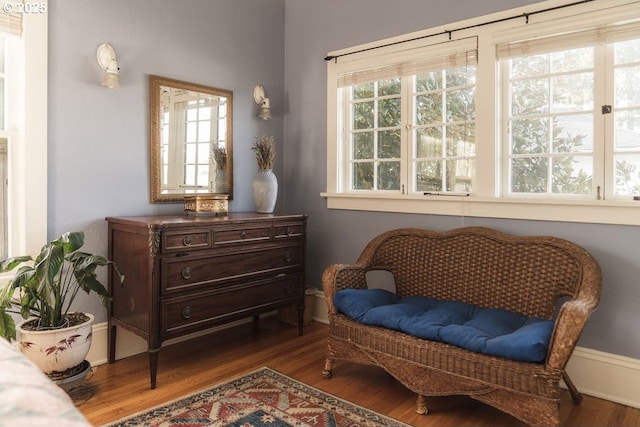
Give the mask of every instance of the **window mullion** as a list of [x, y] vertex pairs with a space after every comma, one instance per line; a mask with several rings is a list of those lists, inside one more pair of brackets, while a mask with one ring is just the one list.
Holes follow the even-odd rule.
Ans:
[[414, 97], [415, 80], [415, 76], [406, 76], [401, 79], [402, 84], [401, 95], [401, 115], [402, 119], [401, 124], [401, 189], [403, 194], [410, 194], [414, 192], [415, 188], [415, 125], [414, 116], [415, 112], [413, 95]]

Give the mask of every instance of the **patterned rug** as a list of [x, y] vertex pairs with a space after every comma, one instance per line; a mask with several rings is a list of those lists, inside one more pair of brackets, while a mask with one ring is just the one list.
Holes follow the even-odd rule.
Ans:
[[253, 372], [183, 398], [105, 425], [111, 427], [147, 426], [198, 427], [206, 426], [223, 427], [381, 427], [410, 427], [410, 426], [364, 408], [297, 381], [273, 370], [265, 367]]

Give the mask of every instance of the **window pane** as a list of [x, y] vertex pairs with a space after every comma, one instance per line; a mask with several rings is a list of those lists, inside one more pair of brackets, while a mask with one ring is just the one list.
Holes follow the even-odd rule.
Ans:
[[210, 121], [211, 119], [211, 107], [201, 107], [203, 108], [199, 108], [199, 115], [198, 119], [201, 120]]
[[185, 147], [185, 163], [187, 163], [192, 164], [196, 162], [196, 144], [186, 144]]
[[[198, 111], [196, 108], [192, 107], [191, 107], [187, 109], [186, 120], [189, 121], [196, 121], [197, 119], [197, 115]], [[192, 102], [188, 103], [191, 104], [192, 104]]]
[[395, 78], [387, 80], [380, 81], [378, 85], [378, 96], [395, 95], [399, 95], [401, 88], [401, 82], [400, 78]]
[[542, 114], [548, 112], [549, 82], [546, 77], [541, 79], [530, 79], [514, 82], [512, 85], [512, 105], [511, 114], [515, 116], [519, 116], [537, 114]]
[[531, 158], [516, 158], [511, 160], [511, 192], [518, 193], [547, 193], [548, 158], [543, 157], [533, 157]]
[[211, 122], [209, 121], [202, 121], [198, 122], [198, 141], [201, 142], [209, 142], [211, 139], [210, 131], [211, 127]]
[[191, 186], [196, 185], [195, 176], [195, 172], [196, 170], [194, 165], [185, 165], [185, 171], [184, 184], [188, 186]]
[[377, 190], [400, 190], [400, 162], [378, 162], [378, 175]]
[[390, 99], [383, 99], [379, 101], [378, 120], [378, 127], [394, 127], [400, 125], [400, 98], [392, 98]]
[[552, 159], [552, 192], [558, 194], [592, 194], [593, 164], [593, 159], [589, 156], [567, 156], [565, 157], [556, 157]]
[[197, 140], [197, 122], [190, 122], [186, 124], [186, 130], [185, 141], [188, 142], [196, 142]]
[[549, 140], [549, 119], [545, 118], [531, 118], [529, 119], [517, 119], [512, 121], [511, 130], [511, 154], [536, 154], [548, 152]]
[[358, 102], [353, 104], [353, 129], [370, 129], [374, 127], [374, 104], [373, 100], [368, 102]]
[[589, 69], [594, 67], [593, 47], [587, 47], [583, 48], [574, 49], [557, 52], [553, 52], [551, 55], [551, 72], [563, 72], [580, 70], [587, 68]]
[[615, 191], [616, 195], [623, 196], [636, 196], [640, 195], [640, 154], [631, 154], [629, 155], [619, 155], [615, 156], [615, 182], [616, 180]]
[[352, 155], [353, 159], [373, 159], [374, 147], [374, 132], [360, 132], [353, 135], [354, 142]]
[[203, 164], [205, 165], [199, 165], [198, 167], [197, 184], [199, 186], [208, 187], [209, 185], [209, 168], [208, 164]]
[[614, 115], [614, 131], [615, 151], [640, 151], [640, 109], [636, 110], [616, 112]]
[[[637, 77], [640, 76], [640, 65], [615, 69], [615, 104], [617, 108], [624, 107], [629, 107], [640, 106], [640, 79]], [[637, 60], [640, 61], [640, 55]]]
[[581, 73], [558, 76], [552, 78], [551, 84], [553, 97], [551, 110], [555, 113], [559, 113], [571, 111], [584, 111], [593, 109], [593, 73]]
[[475, 142], [475, 126], [473, 123], [468, 125], [464, 124], [460, 125], [450, 125], [446, 127], [447, 136], [446, 157], [466, 157], [475, 156], [475, 151], [476, 147]]
[[415, 96], [416, 121], [416, 125], [425, 125], [434, 122], [443, 122], [442, 113], [442, 93], [433, 93], [435, 94], [421, 95]]
[[374, 98], [374, 82], [369, 83], [354, 85], [353, 90], [353, 98], [355, 99]]
[[453, 192], [467, 192], [472, 190], [472, 182], [475, 175], [475, 159], [460, 159], [456, 160], [450, 160], [446, 162], [446, 191]]
[[196, 145], [199, 147], [197, 148], [198, 152], [197, 154], [198, 156], [198, 163], [201, 164], [207, 164], [209, 163], [210, 151], [210, 144], [208, 143], [201, 143]]
[[439, 90], [443, 89], [442, 73], [440, 70], [436, 72], [431, 72], [420, 74], [416, 76], [416, 92], [423, 92]]
[[397, 159], [401, 157], [401, 139], [400, 130], [396, 130], [386, 131], [382, 131], [378, 133], [378, 155], [377, 157], [381, 159], [386, 158], [395, 158]]
[[553, 118], [553, 147], [552, 149], [554, 153], [562, 153], [593, 152], [593, 114], [584, 114], [582, 115], [574, 115], [562, 116]]
[[366, 163], [355, 163], [353, 166], [353, 183], [352, 188], [354, 189], [369, 190], [373, 189], [373, 162], [368, 162]]
[[514, 58], [511, 62], [511, 77], [517, 79], [526, 76], [532, 76], [546, 74], [549, 72], [549, 58], [547, 54], [543, 54], [541, 55], [537, 55], [518, 58]]
[[640, 57], [640, 39], [634, 39], [636, 40], [631, 40], [620, 42], [614, 44], [614, 60], [616, 65], [627, 64], [639, 61]]
[[456, 90], [447, 93], [447, 101], [446, 105], [447, 111], [447, 121], [470, 121], [475, 120], [475, 103], [474, 105], [475, 88], [468, 89]]
[[470, 85], [475, 84], [475, 74], [476, 68], [474, 64], [469, 66], [463, 66], [446, 70], [445, 75], [446, 73], [446, 86], [450, 88], [451, 87]]
[[442, 191], [442, 161], [420, 161], [416, 163], [416, 191]]
[[442, 128], [430, 127], [431, 128], [419, 129], [416, 130], [416, 157], [420, 158], [429, 157], [438, 157], [442, 156]]

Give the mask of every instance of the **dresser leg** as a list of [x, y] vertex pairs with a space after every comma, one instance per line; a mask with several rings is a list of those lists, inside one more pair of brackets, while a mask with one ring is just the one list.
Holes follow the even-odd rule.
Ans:
[[110, 364], [115, 362], [116, 344], [116, 326], [112, 324], [108, 328], [108, 363]]
[[149, 349], [148, 352], [149, 357], [150, 375], [150, 388], [155, 390], [156, 386], [156, 380], [158, 365], [159, 349]]
[[298, 320], [299, 336], [302, 336], [303, 334], [304, 311], [304, 307], [305, 308], [303, 304], [300, 304], [297, 306], [298, 310]]

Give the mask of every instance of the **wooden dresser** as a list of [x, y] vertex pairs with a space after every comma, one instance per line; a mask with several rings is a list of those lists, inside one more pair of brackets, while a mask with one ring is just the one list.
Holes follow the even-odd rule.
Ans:
[[239, 213], [229, 213], [228, 216], [190, 216], [180, 215], [164, 216], [108, 217], [108, 255], [126, 277], [122, 287], [112, 274], [109, 278], [109, 289], [113, 298], [109, 314], [109, 363], [115, 362], [116, 328], [122, 327], [144, 338], [148, 345], [151, 388], [155, 388], [159, 350], [164, 340], [207, 329], [219, 324], [251, 316], [257, 322], [259, 314], [285, 306], [298, 305], [299, 334], [302, 335], [305, 280], [306, 215]]

